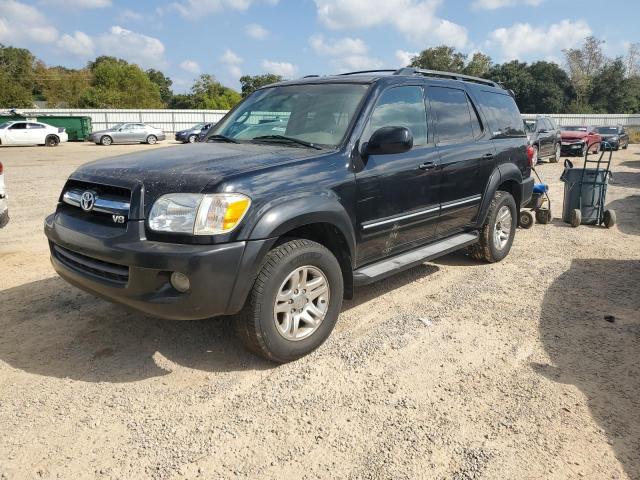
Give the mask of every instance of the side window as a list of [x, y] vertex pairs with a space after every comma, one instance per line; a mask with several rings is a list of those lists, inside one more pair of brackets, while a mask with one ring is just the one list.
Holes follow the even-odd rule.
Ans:
[[484, 111], [488, 119], [491, 132], [493, 138], [499, 138], [522, 137], [526, 136], [523, 126], [520, 113], [514, 99], [507, 93], [501, 93], [497, 91], [482, 90], [476, 94], [481, 107]]
[[428, 96], [434, 113], [436, 118], [436, 129], [438, 136], [438, 142], [442, 144], [463, 143], [474, 139], [474, 134], [469, 102], [468, 102], [466, 93], [462, 90], [442, 87], [430, 87], [428, 90]]
[[553, 130], [557, 130], [558, 128], [555, 122], [552, 118], [548, 118], [547, 120], [549, 124], [551, 129]]
[[427, 143], [427, 134], [426, 111], [422, 87], [416, 86], [404, 86], [391, 88], [382, 93], [370, 118], [362, 137], [366, 142], [374, 132], [380, 128], [389, 126], [406, 127], [411, 131], [414, 138], [414, 145], [419, 146]]
[[14, 124], [10, 128], [10, 130], [24, 130], [27, 128], [27, 124], [22, 122]]
[[44, 129], [45, 127], [44, 125], [36, 123], [28, 123], [28, 129]]
[[479, 113], [473, 103], [467, 95], [467, 101], [469, 105], [469, 109], [471, 113], [471, 120], [473, 132], [474, 137], [477, 138], [481, 137], [483, 133], [483, 128], [482, 123], [480, 119]]

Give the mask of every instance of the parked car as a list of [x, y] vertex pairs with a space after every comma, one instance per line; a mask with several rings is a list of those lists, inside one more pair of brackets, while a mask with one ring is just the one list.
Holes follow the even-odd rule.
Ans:
[[88, 139], [88, 141], [107, 146], [112, 144], [135, 143], [141, 143], [154, 144], [158, 141], [166, 140], [166, 135], [161, 129], [142, 123], [119, 123], [106, 130], [92, 132]]
[[572, 155], [585, 156], [587, 152], [596, 153], [600, 150], [600, 145], [602, 138], [593, 126], [561, 126], [561, 133], [562, 144], [561, 151], [562, 155]]
[[601, 135], [602, 139], [601, 145], [603, 149], [610, 148], [617, 151], [621, 148], [623, 149], [627, 149], [629, 144], [629, 136], [623, 126], [602, 126], [596, 127], [596, 131]]
[[201, 131], [198, 137], [197, 141], [200, 142], [204, 141], [207, 135], [215, 125], [214, 123], [209, 123], [204, 126]]
[[0, 145], [44, 145], [52, 147], [68, 141], [68, 136], [64, 128], [52, 126], [41, 122], [25, 121], [11, 121], [0, 124]]
[[203, 130], [208, 128], [212, 124], [204, 123], [200, 123], [195, 125], [188, 129], [176, 132], [175, 136], [175, 140], [184, 143], [194, 143], [198, 141], [198, 136]]
[[[255, 91], [216, 125], [204, 144], [120, 156], [84, 164], [71, 175], [62, 190], [57, 210], [44, 221], [54, 269], [70, 283], [99, 296], [161, 318], [185, 320], [236, 314], [233, 322], [239, 338], [251, 350], [275, 362], [288, 362], [309, 353], [323, 343], [336, 324], [344, 297], [351, 298], [355, 285], [366, 285], [452, 251], [469, 248], [472, 258], [496, 263], [507, 256], [515, 237], [519, 208], [531, 199], [534, 183], [530, 168], [533, 156], [516, 103], [510, 93], [490, 80], [405, 67], [394, 74], [372, 73], [308, 78], [271, 85]], [[279, 112], [284, 119], [275, 123], [255, 120], [266, 112]]]
[[534, 150], [534, 164], [543, 159], [547, 159], [554, 164], [559, 161], [561, 156], [561, 132], [553, 119], [549, 117], [540, 116], [533, 120], [525, 120], [529, 139]]
[[6, 189], [4, 179], [4, 168], [2, 162], [0, 162], [0, 228], [5, 227], [9, 220], [8, 203], [6, 193]]

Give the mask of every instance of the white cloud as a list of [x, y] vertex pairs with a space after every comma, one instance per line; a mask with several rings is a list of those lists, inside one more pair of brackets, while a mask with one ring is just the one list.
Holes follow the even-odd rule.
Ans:
[[273, 73], [277, 75], [281, 75], [282, 77], [289, 78], [296, 76], [298, 70], [297, 66], [291, 63], [287, 62], [278, 62], [266, 60], [263, 60], [261, 64], [263, 70], [269, 73]]
[[441, 43], [460, 48], [465, 47], [469, 39], [466, 29], [462, 26], [436, 16], [436, 12], [443, 0], [315, 0], [318, 16], [321, 23], [331, 29], [348, 29], [370, 27], [381, 25], [390, 25], [403, 34], [410, 40], [418, 43], [433, 42]]
[[113, 26], [108, 33], [104, 34], [98, 36], [95, 42], [100, 52], [127, 60], [138, 64], [145, 68], [152, 67], [161, 67], [167, 64], [164, 58], [165, 47], [159, 39], [125, 29], [119, 26]]
[[326, 42], [322, 34], [311, 35], [309, 39], [309, 43], [314, 51], [319, 55], [328, 56], [359, 55], [365, 54], [368, 49], [367, 45], [360, 39], [347, 37], [332, 41]]
[[112, 0], [42, 0], [39, 2], [43, 5], [47, 5], [62, 6], [68, 8], [85, 8], [87, 9], [112, 7]]
[[57, 42], [57, 46], [65, 52], [79, 57], [86, 58], [92, 57], [94, 53], [94, 42], [91, 37], [83, 32], [77, 31], [72, 35], [64, 34]]
[[[276, 5], [279, 0], [185, 0], [178, 2], [174, 2], [169, 5], [169, 9], [179, 12], [183, 17], [191, 19], [196, 19], [205, 15], [217, 13], [226, 9], [245, 11], [254, 4], [259, 4]], [[165, 10], [161, 8], [161, 13]]]
[[411, 62], [413, 57], [417, 56], [419, 52], [410, 52], [399, 49], [395, 51], [395, 56], [401, 66], [404, 67], [408, 66]]
[[248, 36], [257, 40], [262, 40], [269, 36], [270, 32], [266, 29], [260, 25], [254, 23], [246, 25], [245, 30]]
[[335, 62], [340, 73], [351, 71], [369, 70], [382, 68], [384, 64], [381, 60], [363, 55], [351, 55], [342, 58]]
[[474, 0], [472, 7], [476, 9], [494, 10], [501, 8], [521, 5], [538, 6], [545, 0]]
[[180, 64], [180, 68], [187, 72], [197, 75], [200, 73], [201, 69], [200, 70], [200, 65], [196, 62], [192, 60], [185, 60]]
[[548, 27], [534, 27], [528, 23], [519, 23], [506, 28], [500, 28], [490, 33], [487, 42], [488, 47], [499, 47], [502, 51], [504, 60], [523, 59], [530, 57], [551, 56], [566, 48], [571, 48], [581, 43], [592, 31], [588, 24], [581, 20], [576, 21], [564, 20], [559, 23], [553, 24]]
[[142, 14], [129, 9], [125, 9], [119, 14], [117, 18], [121, 21], [125, 22], [128, 21], [140, 21], [144, 19], [145, 18]]
[[232, 65], [238, 65], [242, 63], [243, 59], [230, 49], [226, 49], [222, 56], [220, 57], [220, 61], [225, 64]]
[[40, 11], [32, 6], [13, 0], [0, 0], [0, 42], [16, 45], [22, 45], [26, 43], [48, 43], [53, 42], [57, 39], [58, 35], [57, 31]]

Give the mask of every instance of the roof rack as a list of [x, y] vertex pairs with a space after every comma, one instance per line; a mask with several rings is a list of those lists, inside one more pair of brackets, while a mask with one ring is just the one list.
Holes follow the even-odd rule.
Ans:
[[433, 70], [423, 69], [419, 69], [411, 67], [405, 67], [395, 71], [393, 75], [419, 75], [442, 78], [447, 78], [457, 80], [474, 82], [491, 86], [501, 88], [499, 84], [491, 80], [481, 78], [462, 74]]
[[338, 76], [343, 76], [360, 74], [375, 73], [394, 73], [398, 70], [392, 69], [374, 69], [372, 70], [366, 70], [349, 72], [338, 74]]

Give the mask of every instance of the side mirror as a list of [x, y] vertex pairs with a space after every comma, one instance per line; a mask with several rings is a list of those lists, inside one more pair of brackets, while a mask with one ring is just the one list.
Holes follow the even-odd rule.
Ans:
[[364, 149], [363, 153], [365, 156], [403, 153], [409, 151], [413, 146], [413, 136], [410, 130], [405, 127], [397, 127], [391, 126], [389, 127], [383, 127], [375, 131], [368, 142], [364, 145]]

